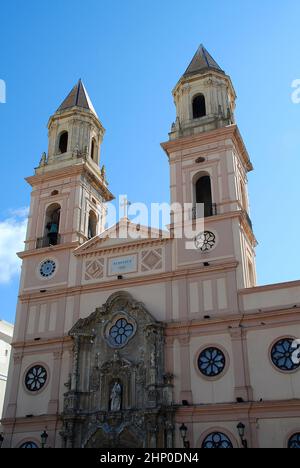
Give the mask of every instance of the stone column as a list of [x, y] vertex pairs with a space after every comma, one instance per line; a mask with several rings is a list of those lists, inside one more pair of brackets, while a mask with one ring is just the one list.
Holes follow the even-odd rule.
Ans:
[[73, 360], [73, 366], [71, 384], [71, 390], [75, 392], [77, 391], [78, 377], [78, 373], [79, 353], [79, 349], [80, 345], [79, 342], [79, 338], [77, 335], [74, 339], [75, 341], [74, 345]]

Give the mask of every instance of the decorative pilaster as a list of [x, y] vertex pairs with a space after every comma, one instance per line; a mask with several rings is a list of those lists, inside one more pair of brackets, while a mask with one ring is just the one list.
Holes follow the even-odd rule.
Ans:
[[51, 394], [51, 398], [48, 405], [48, 414], [57, 414], [59, 409], [59, 384], [60, 382], [59, 377], [61, 372], [61, 368], [62, 354], [63, 354], [62, 350], [58, 350], [60, 351], [55, 351], [53, 354], [53, 364], [52, 379]]
[[180, 355], [181, 359], [181, 385], [180, 400], [187, 400], [189, 404], [192, 404], [193, 398], [191, 387], [191, 382], [190, 359], [190, 336], [183, 336], [179, 337], [179, 341], [181, 349]]
[[19, 388], [20, 386], [21, 370], [23, 355], [23, 353], [14, 353], [13, 358], [14, 365], [11, 380], [10, 396], [8, 405], [5, 416], [8, 419], [16, 417], [17, 401]]
[[245, 402], [253, 400], [253, 390], [250, 383], [249, 364], [247, 351], [246, 334], [245, 330], [242, 328], [234, 328], [230, 330], [230, 334], [232, 339], [233, 359], [234, 370], [235, 380], [235, 398], [242, 398]]

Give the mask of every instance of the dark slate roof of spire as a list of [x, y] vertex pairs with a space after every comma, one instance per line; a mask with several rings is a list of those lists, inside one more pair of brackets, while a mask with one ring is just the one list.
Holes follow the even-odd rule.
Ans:
[[189, 66], [183, 76], [187, 76], [195, 74], [204, 72], [210, 69], [223, 73], [224, 72], [213, 58], [205, 48], [203, 45], [200, 45]]
[[91, 101], [87, 92], [84, 85], [80, 79], [77, 84], [73, 88], [69, 94], [60, 106], [57, 111], [62, 111], [73, 107], [77, 107], [87, 109], [93, 112], [97, 116], [96, 112]]

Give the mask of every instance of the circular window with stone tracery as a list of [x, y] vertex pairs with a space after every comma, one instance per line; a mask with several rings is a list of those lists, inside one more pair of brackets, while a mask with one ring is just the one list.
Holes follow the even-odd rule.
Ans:
[[43, 388], [46, 383], [47, 379], [47, 370], [41, 365], [35, 365], [28, 370], [25, 376], [25, 385], [27, 390], [31, 392], [38, 392]]
[[291, 449], [300, 449], [300, 433], [297, 433], [290, 437], [290, 438], [288, 442], [288, 448]]
[[202, 447], [202, 448], [207, 449], [233, 449], [233, 445], [231, 441], [228, 436], [223, 433], [219, 432], [213, 432], [207, 436], [203, 442]]
[[196, 237], [194, 241], [195, 246], [197, 250], [199, 250], [204, 253], [208, 252], [215, 248], [216, 244], [216, 236], [213, 232], [209, 231], [204, 231], [206, 232], [199, 233]]
[[206, 377], [210, 378], [214, 378], [220, 376], [223, 372], [226, 366], [226, 359], [224, 353], [219, 349], [214, 347], [210, 347], [203, 350], [200, 354], [198, 358], [198, 367], [201, 373]]
[[106, 330], [106, 335], [109, 345], [114, 348], [121, 348], [127, 345], [128, 342], [132, 339], [135, 334], [136, 330], [136, 322], [124, 313], [122, 313], [114, 316], [114, 317], [108, 324]]
[[128, 322], [125, 318], [121, 318], [111, 327], [109, 333], [112, 340], [114, 341], [117, 346], [124, 345], [128, 339], [132, 336], [133, 332], [133, 325]]
[[299, 349], [295, 344], [295, 339], [291, 338], [282, 338], [274, 344], [271, 350], [271, 358], [273, 363], [276, 368], [284, 372], [292, 372], [298, 370], [300, 367], [299, 359], [300, 353]]

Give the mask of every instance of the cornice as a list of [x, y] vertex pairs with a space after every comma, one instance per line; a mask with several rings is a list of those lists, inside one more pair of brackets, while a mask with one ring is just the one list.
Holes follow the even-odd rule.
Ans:
[[204, 267], [192, 269], [185, 269], [169, 272], [159, 273], [152, 275], [142, 276], [119, 280], [114, 279], [114, 280], [101, 283], [101, 282], [58, 289], [56, 288], [52, 290], [50, 289], [44, 293], [35, 292], [18, 295], [21, 302], [25, 302], [33, 300], [38, 300], [77, 295], [102, 290], [114, 290], [117, 286], [122, 288], [166, 282], [180, 279], [197, 277], [203, 275], [207, 276], [208, 273], [223, 271], [234, 271], [239, 263], [234, 261], [217, 265], [211, 265], [208, 267]]
[[37, 249], [26, 250], [18, 253], [17, 254], [18, 257], [23, 260], [29, 257], [37, 256], [41, 255], [52, 254], [59, 251], [69, 250], [73, 251], [74, 249], [78, 247], [79, 243], [77, 241], [75, 242], [68, 243], [64, 244], [61, 244], [54, 246]]
[[110, 201], [114, 199], [114, 196], [109, 190], [104, 183], [101, 176], [99, 170], [99, 174], [91, 167], [85, 162], [79, 162], [79, 163], [68, 166], [58, 169], [51, 170], [51, 171], [33, 175], [24, 179], [33, 187], [34, 187], [43, 183], [55, 180], [62, 178], [67, 178], [78, 175], [87, 174], [93, 181], [96, 189], [101, 189], [106, 199], [106, 201]]
[[253, 167], [248, 153], [238, 128], [236, 124], [221, 128], [216, 130], [205, 132], [190, 136], [186, 137], [179, 138], [175, 140], [171, 140], [167, 142], [160, 144], [170, 158], [171, 153], [188, 149], [194, 148], [200, 145], [207, 145], [228, 138], [232, 138], [237, 146], [239, 154], [241, 155], [244, 164], [248, 172], [252, 171]]
[[31, 431], [40, 431], [42, 426], [43, 427], [47, 426], [48, 431], [57, 429], [57, 424], [62, 424], [58, 420], [59, 416], [56, 414], [49, 414], [45, 415], [34, 415], [31, 417], [3, 418], [1, 422], [5, 428], [7, 433], [9, 434], [9, 429], [14, 430], [16, 426], [16, 424], [19, 428], [23, 426], [27, 431], [29, 426]]
[[277, 418], [280, 414], [285, 413], [291, 414], [291, 417], [299, 418], [300, 414], [300, 400], [276, 400], [274, 401], [253, 402], [241, 403], [213, 404], [202, 405], [180, 406], [176, 414], [176, 419], [180, 420], [184, 417], [186, 422], [194, 422], [197, 420], [213, 417], [220, 418], [220, 416], [225, 417], [229, 420], [236, 420], [236, 414], [244, 414], [251, 418], [260, 418], [264, 417], [273, 418]]
[[173, 337], [174, 339], [181, 335], [182, 336], [198, 336], [199, 332], [208, 333], [208, 331], [214, 332], [218, 331], [223, 332], [228, 329], [231, 333], [235, 329], [241, 330], [244, 334], [255, 329], [261, 329], [270, 325], [274, 326], [275, 325], [282, 326], [283, 323], [300, 323], [300, 306], [297, 308], [291, 308], [267, 310], [234, 314], [223, 314], [219, 316], [208, 319], [199, 319], [169, 322], [166, 326], [166, 336], [170, 338]]
[[169, 238], [162, 238], [158, 239], [142, 239], [131, 242], [109, 246], [105, 247], [105, 246], [101, 247], [101, 242], [105, 243], [105, 238], [90, 248], [84, 249], [81, 250], [81, 245], [76, 252], [75, 250], [73, 255], [77, 257], [82, 256], [82, 257], [97, 254], [104, 254], [122, 252], [130, 251], [132, 250], [141, 248], [152, 245], [161, 245], [168, 242], [173, 239]]
[[299, 287], [300, 289], [300, 280], [296, 280], [294, 281], [286, 282], [260, 286], [239, 290], [238, 293], [240, 296], [245, 295], [261, 292], [265, 292], [272, 291], [285, 288], [290, 288]]
[[99, 130], [106, 131], [102, 124], [98, 116], [95, 115], [92, 111], [88, 109], [83, 109], [75, 106], [68, 109], [65, 109], [61, 111], [57, 111], [49, 118], [47, 127], [49, 131], [52, 124], [62, 120], [71, 118], [80, 122], [82, 121], [82, 117], [87, 120], [92, 119], [94, 124], [96, 125]]
[[[55, 338], [47, 339], [42, 339], [38, 341], [31, 340], [27, 341], [19, 341], [13, 342], [11, 346], [14, 350], [25, 349], [35, 350], [39, 351], [39, 350], [44, 352], [49, 346], [49, 352], [63, 351], [67, 351], [67, 350], [72, 348], [72, 338], [67, 335], [63, 335], [65, 336]], [[63, 349], [61, 348], [63, 345]]]

